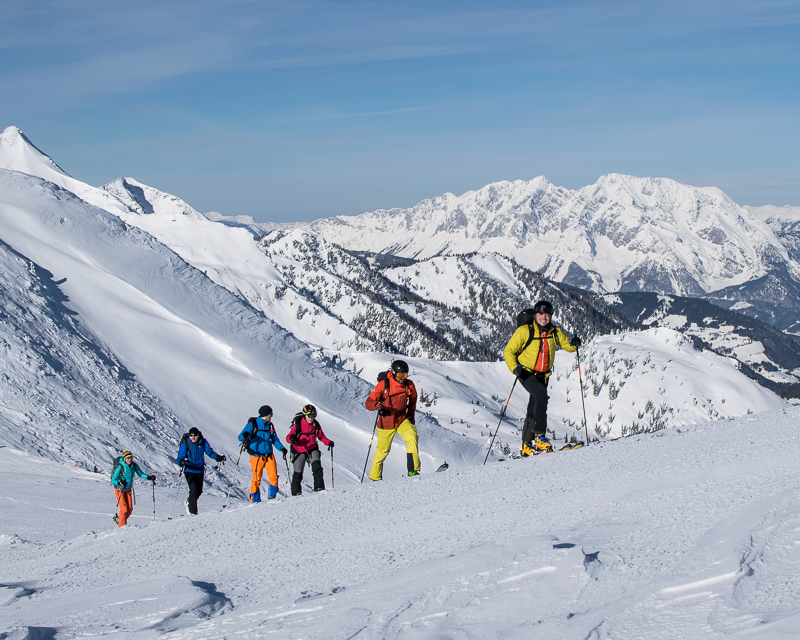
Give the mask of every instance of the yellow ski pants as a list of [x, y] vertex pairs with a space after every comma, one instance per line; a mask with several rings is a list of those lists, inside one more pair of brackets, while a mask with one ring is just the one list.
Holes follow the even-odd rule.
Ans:
[[406, 444], [408, 471], [414, 471], [419, 472], [421, 466], [418, 451], [418, 434], [414, 425], [407, 418], [395, 429], [377, 429], [378, 441], [369, 477], [373, 481], [381, 480], [384, 461], [390, 451], [395, 434], [399, 434]]

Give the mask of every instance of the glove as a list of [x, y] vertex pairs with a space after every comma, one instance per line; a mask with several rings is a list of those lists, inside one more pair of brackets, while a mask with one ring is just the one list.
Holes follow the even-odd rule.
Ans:
[[375, 403], [375, 409], [379, 411], [383, 409], [383, 403], [380, 401], [379, 401]]
[[156, 476], [154, 475], [149, 475], [148, 477], [147, 475], [147, 480], [152, 481], [150, 482], [155, 482], [156, 478]]
[[288, 451], [284, 450], [282, 453], [282, 456], [284, 460], [286, 460], [288, 452]]
[[250, 439], [249, 434], [245, 434], [242, 441], [244, 446], [247, 447], [249, 447]]
[[521, 365], [517, 365], [513, 371], [514, 375], [520, 378], [522, 377], [525, 372], [525, 371]]
[[295, 433], [292, 433], [291, 435], [290, 433], [287, 439], [290, 444], [294, 444], [296, 441], [297, 437]]
[[575, 347], [578, 348], [580, 347], [582, 342], [580, 338], [576, 336], [572, 337], [569, 343], [570, 345]]
[[179, 462], [179, 466], [182, 468], [186, 467], [188, 464], [188, 459], [186, 458], [182, 458]]
[[331, 440], [328, 446], [328, 449], [331, 450], [332, 450], [334, 446], [334, 442], [332, 441]]
[[216, 459], [217, 462], [221, 463], [226, 461], [227, 459], [225, 455], [218, 455]]

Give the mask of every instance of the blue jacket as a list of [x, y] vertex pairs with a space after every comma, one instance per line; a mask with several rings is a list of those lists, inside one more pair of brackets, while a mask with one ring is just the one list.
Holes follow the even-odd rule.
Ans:
[[265, 456], [273, 454], [273, 446], [283, 453], [288, 451], [280, 441], [276, 433], [272, 422], [265, 423], [262, 417], [256, 418], [257, 426], [257, 432], [253, 438], [253, 425], [249, 421], [237, 438], [240, 442], [244, 440], [245, 433], [251, 441], [248, 448], [248, 454], [256, 456]]
[[134, 474], [146, 480], [148, 475], [143, 472], [135, 461], [130, 465], [124, 462], [124, 459], [120, 459], [112, 474], [111, 483], [114, 488], [124, 491], [131, 491]]
[[201, 437], [195, 445], [187, 436], [181, 443], [176, 461], [179, 465], [181, 459], [185, 458], [189, 461], [185, 468], [185, 472], [190, 473], [203, 473], [205, 464], [204, 459], [205, 454], [216, 460], [220, 456], [211, 447], [205, 438]]

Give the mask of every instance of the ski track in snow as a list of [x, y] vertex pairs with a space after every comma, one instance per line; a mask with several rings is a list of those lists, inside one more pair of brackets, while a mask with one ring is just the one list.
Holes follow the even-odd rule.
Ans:
[[[795, 465], [800, 452], [799, 409], [791, 409], [606, 442], [568, 452], [347, 488], [255, 505], [236, 503], [223, 512], [220, 494], [200, 498], [200, 517], [164, 520], [176, 489], [158, 486], [156, 522], [148, 486], [140, 483], [133, 527], [112, 529], [113, 498], [109, 486], [77, 472], [66, 479], [32, 474], [22, 483], [12, 471], [0, 471], [0, 580], [7, 603], [0, 608], [0, 630], [55, 629], [60, 638], [125, 631], [128, 638], [250, 638], [659, 638], [789, 637], [800, 632], [800, 482]], [[22, 502], [66, 509], [44, 535]], [[108, 515], [96, 516], [99, 504], [109, 505]], [[14, 454], [0, 449], [2, 461]]]

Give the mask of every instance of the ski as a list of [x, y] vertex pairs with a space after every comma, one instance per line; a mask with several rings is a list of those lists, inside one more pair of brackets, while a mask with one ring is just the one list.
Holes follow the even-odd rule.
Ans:
[[444, 463], [439, 466], [436, 470], [436, 472], [441, 472], [447, 470], [449, 467], [448, 463], [445, 461]]

